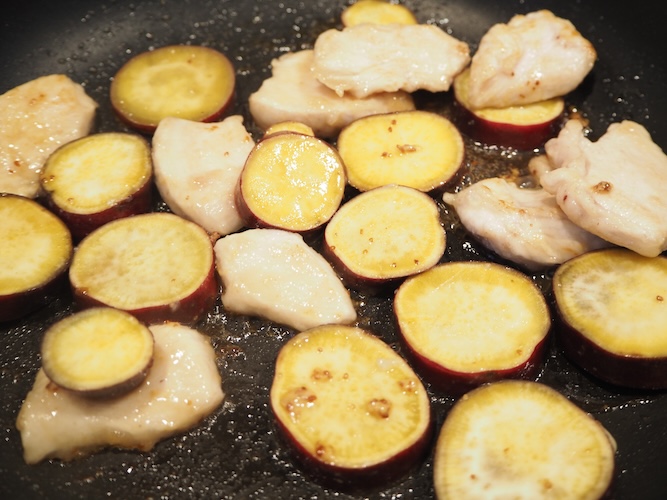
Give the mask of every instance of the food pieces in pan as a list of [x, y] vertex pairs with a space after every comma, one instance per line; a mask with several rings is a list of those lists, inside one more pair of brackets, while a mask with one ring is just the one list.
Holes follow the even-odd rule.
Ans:
[[483, 498], [572, 498], [594, 500], [604, 497], [610, 488], [615, 466], [616, 443], [607, 430], [595, 419], [550, 387], [535, 382], [523, 381], [503, 381], [484, 386], [469, 393], [457, 402], [446, 417], [437, 441], [433, 471], [436, 498], [469, 500]]
[[36, 310], [56, 298], [58, 294], [66, 290], [67, 284], [67, 272], [73, 253], [73, 242], [71, 233], [63, 221], [34, 200], [13, 194], [0, 194], [0, 322], [16, 320]]
[[11, 193], [33, 198], [40, 195], [39, 175], [48, 156], [60, 146], [88, 134], [93, 126], [97, 104], [86, 92], [83, 87], [63, 74], [54, 74], [35, 79], [12, 89], [0, 96], [0, 192]]
[[408, 364], [388, 345], [372, 334], [359, 328], [336, 325], [325, 325], [297, 334], [282, 347], [278, 355], [270, 395], [271, 408], [281, 430], [304, 468], [326, 483], [348, 488], [384, 484], [400, 477], [422, 459], [428, 448], [432, 434], [430, 400], [424, 386]]
[[150, 146], [144, 138], [136, 134], [108, 132], [85, 136], [62, 146], [49, 156], [40, 175], [40, 183], [50, 208], [68, 225], [73, 237], [77, 242], [97, 228], [112, 220], [151, 211], [152, 206], [153, 168]]
[[349, 324], [356, 320], [356, 312], [350, 295], [329, 263], [317, 252], [305, 243], [302, 236], [296, 233], [274, 229], [252, 229], [220, 238], [215, 245], [216, 266], [223, 283], [222, 302], [226, 310], [235, 313], [262, 317], [301, 330], [329, 323]]
[[594, 65], [597, 55], [593, 45], [581, 35], [570, 21], [556, 16], [548, 10], [540, 10], [523, 15], [515, 15], [507, 24], [501, 23], [494, 25], [484, 34], [468, 68], [457, 76], [454, 83], [456, 121], [464, 133], [481, 143], [525, 150], [540, 148], [561, 129], [565, 116], [564, 96], [578, 87]]
[[566, 95], [579, 86], [594, 65], [597, 55], [593, 45], [579, 33], [570, 21], [556, 16], [548, 10], [540, 10], [523, 15], [514, 15], [507, 24], [499, 23], [493, 26], [482, 36], [477, 50], [471, 59], [467, 101], [472, 110], [491, 107], [498, 108], [524, 105]]
[[407, 279], [396, 292], [393, 305], [399, 331], [416, 369], [438, 390], [456, 396], [485, 383], [507, 378], [536, 378], [542, 368], [551, 322], [551, 316], [545, 299], [541, 291], [529, 277], [514, 269], [490, 262], [464, 262], [443, 263], [425, 272]]
[[101, 399], [115, 397], [125, 394], [134, 389], [144, 381], [153, 362], [154, 346], [154, 338], [148, 327], [131, 314], [114, 308], [99, 307], [86, 309], [70, 315], [58, 321], [47, 329], [43, 337], [40, 351], [43, 370], [49, 379], [59, 387], [82, 396]]
[[314, 45], [313, 73], [318, 80], [341, 96], [347, 94], [357, 97], [365, 97], [378, 92], [393, 92], [401, 90], [411, 92], [421, 89], [433, 92], [448, 91], [454, 77], [466, 67], [470, 60], [469, 45], [448, 34], [437, 26], [425, 24], [404, 25], [400, 24], [387, 25], [367, 23], [338, 30], [332, 29], [325, 31], [318, 36]]
[[461, 131], [475, 140], [485, 144], [498, 145], [514, 148], [520, 150], [530, 150], [542, 147], [546, 141], [557, 134], [565, 118], [565, 102], [563, 97], [557, 97], [528, 104], [496, 108], [489, 107], [477, 109], [473, 109], [469, 102], [469, 92], [470, 70], [468, 67], [454, 79], [453, 87], [455, 102], [453, 118]]
[[255, 143], [243, 124], [243, 116], [235, 115], [214, 123], [204, 123], [172, 117], [162, 119], [152, 137], [152, 152], [156, 185], [162, 198], [173, 212], [202, 226], [209, 234], [224, 235], [237, 231], [244, 226], [235, 201], [235, 192], [242, 168]]
[[108, 223], [88, 235], [76, 248], [69, 271], [70, 283], [75, 301], [80, 308], [103, 305], [124, 310], [133, 314], [146, 323], [156, 323], [162, 321], [178, 321], [184, 323], [194, 323], [210, 310], [217, 299], [218, 289], [212, 243], [206, 231], [196, 224], [171, 213], [154, 212], [116, 220]]
[[401, 24], [417, 24], [418, 22], [413, 12], [407, 6], [385, 0], [359, 0], [354, 3], [344, 8], [341, 14], [341, 21], [344, 27], [367, 23], [388, 24], [398, 23]]
[[123, 122], [144, 133], [153, 133], [162, 118], [171, 116], [196, 121], [207, 122], [216, 120], [223, 115], [233, 100], [236, 80], [235, 69], [230, 60], [222, 53], [209, 47], [193, 45], [169, 45], [137, 54], [124, 63], [114, 76], [110, 89], [110, 96], [112, 107]]
[[578, 120], [569, 120], [557, 137], [545, 144], [546, 155], [554, 169], [540, 176], [540, 182], [546, 191], [556, 196], [557, 202], [568, 218], [581, 227], [614, 244], [625, 247], [645, 256], [656, 256], [667, 249], [667, 200], [663, 189], [667, 182], [667, 156], [658, 145], [653, 142], [649, 133], [641, 124], [627, 120], [611, 124], [603, 135], [595, 143], [586, 137], [583, 124]]
[[249, 96], [249, 109], [256, 124], [264, 130], [279, 122], [296, 121], [308, 125], [319, 138], [334, 138], [342, 128], [357, 118], [373, 114], [415, 109], [411, 94], [404, 92], [382, 92], [360, 99], [348, 95], [340, 96], [317, 80], [312, 73], [313, 50], [303, 50], [282, 55], [272, 61], [272, 75], [261, 83], [261, 87]]
[[568, 218], [558, 205], [555, 196], [540, 188], [521, 188], [515, 183], [503, 178], [488, 178], [477, 182], [455, 193], [444, 193], [443, 200], [453, 207], [466, 230], [487, 247], [503, 258], [518, 264], [528, 270], [539, 270], [555, 266], [585, 252], [611, 245], [611, 244], [576, 225]]
[[620, 386], [644, 389], [667, 389], [667, 311], [665, 302], [667, 295], [667, 260], [664, 256], [644, 257], [626, 249], [616, 248], [591, 252], [566, 262], [557, 269], [553, 278], [553, 289], [559, 318], [558, 339], [566, 355], [582, 368], [600, 380]]
[[327, 223], [339, 207], [344, 195], [346, 180], [344, 165], [337, 150], [327, 142], [317, 137], [295, 133], [272, 134], [260, 141], [251, 151], [241, 172], [235, 195], [236, 206], [246, 227], [275, 228], [307, 234], [317, 232]]
[[440, 221], [439, 210], [434, 200], [425, 193], [410, 187], [398, 185], [387, 185], [362, 193], [345, 203], [332, 218], [325, 230], [323, 252], [349, 287], [371, 293], [391, 290], [407, 277], [425, 271], [438, 263], [446, 250], [446, 232]]
[[427, 192], [443, 188], [458, 179], [463, 166], [465, 151], [463, 139], [460, 133], [453, 123], [443, 116], [429, 111], [417, 110], [373, 115], [356, 120], [342, 130], [337, 141], [337, 147], [345, 166], [348, 183], [360, 191], [364, 191], [390, 184], [398, 184]]
[[195, 330], [175, 322], [149, 326], [155, 340], [153, 363], [144, 381], [132, 391], [120, 397], [106, 400], [95, 400], [58, 387], [40, 369], [15, 421], [21, 435], [25, 462], [32, 464], [51, 458], [69, 460], [85, 456], [102, 448], [111, 447], [149, 451], [158, 441], [182, 432], [198, 424], [220, 406], [224, 397], [214, 351], [208, 338]]

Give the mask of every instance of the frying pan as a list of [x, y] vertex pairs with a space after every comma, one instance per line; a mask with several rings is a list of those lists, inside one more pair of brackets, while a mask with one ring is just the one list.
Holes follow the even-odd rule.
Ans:
[[[276, 352], [293, 330], [258, 319], [227, 314], [220, 304], [197, 326], [210, 336], [217, 353], [227, 399], [222, 407], [195, 429], [160, 443], [149, 453], [109, 450], [75, 462], [48, 461], [33, 466], [24, 465], [19, 435], [14, 426], [17, 413], [39, 366], [38, 347], [43, 331], [51, 323], [72, 311], [71, 298], [65, 294], [43, 309], [19, 321], [0, 325], [0, 418], [4, 438], [0, 448], [0, 498], [40, 498], [432, 498], [432, 453], [404, 478], [387, 478], [386, 489], [343, 494], [327, 489], [302, 473], [277, 435], [270, 412], [268, 396]], [[150, 1], [110, 0], [94, 4], [86, 0], [39, 1], [26, 0], [4, 5], [0, 21], [0, 93], [44, 74], [65, 73], [83, 84], [100, 106], [95, 130], [125, 130], [110, 110], [108, 98], [109, 80], [128, 57], [149, 48], [178, 43], [206, 44], [225, 52], [235, 63], [238, 76], [236, 113], [242, 114], [249, 129], [257, 135], [247, 108], [247, 98], [270, 73], [270, 60], [286, 51], [309, 48], [322, 30], [338, 26], [345, 0], [206, 0]], [[629, 118], [644, 124], [660, 147], [667, 148], [667, 68], [662, 50], [667, 5], [657, 2], [522, 0], [404, 0], [422, 22], [432, 22], [476, 48], [479, 39], [494, 22], [505, 22], [514, 14], [546, 8], [570, 20], [596, 47], [599, 57], [592, 73], [568, 99], [589, 117], [594, 136], [602, 133], [611, 122]], [[594, 381], [573, 365], [553, 347], [540, 380], [556, 388], [601, 421], [619, 442], [613, 498], [663, 499], [667, 486], [667, 394], [621, 390]], [[361, 297], [357, 295], [360, 323], [400, 350], [392, 323], [390, 297]], [[527, 159], [523, 155], [485, 149], [468, 141], [469, 161], [482, 165], [469, 176], [469, 181], [514, 167], [523, 168]], [[450, 242], [444, 260], [494, 258], [467, 236], [451, 213], [442, 207]], [[431, 390], [435, 425], [439, 427], [454, 400]], [[424, 104], [446, 112], [448, 95], [424, 96]], [[533, 276], [551, 301], [548, 273]]]

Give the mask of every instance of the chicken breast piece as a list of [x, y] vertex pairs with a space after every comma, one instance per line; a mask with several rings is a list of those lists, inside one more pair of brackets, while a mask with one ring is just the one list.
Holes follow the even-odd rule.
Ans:
[[203, 123], [172, 117], [161, 120], [152, 138], [152, 148], [155, 182], [162, 198], [173, 212], [200, 225], [211, 234], [226, 235], [239, 229], [244, 225], [234, 201], [234, 192], [246, 160], [255, 143], [243, 124], [243, 116], [236, 115], [228, 117], [221, 122]]
[[394, 24], [384, 25], [367, 23], [344, 28], [341, 32], [332, 28], [319, 35], [314, 46], [314, 73], [316, 78], [339, 95], [347, 93], [356, 97], [363, 97], [379, 92], [392, 92], [400, 90], [411, 92], [422, 89], [434, 92], [448, 91], [453, 80], [470, 62], [470, 52], [467, 44], [451, 36], [436, 26], [424, 24], [408, 25]]
[[240, 314], [258, 316], [302, 330], [325, 324], [348, 324], [356, 320], [356, 312], [349, 294], [330, 264], [318, 253], [306, 244], [300, 235], [286, 231], [270, 229], [253, 229], [223, 237], [215, 243], [216, 266], [223, 283], [222, 303], [227, 310]]
[[540, 154], [533, 157], [529, 160], [527, 167], [530, 174], [534, 180], [535, 184], [541, 186], [540, 178], [554, 168], [546, 154]]
[[87, 135], [93, 126], [97, 104], [93, 99], [88, 96], [82, 86], [65, 75], [55, 74], [38, 78], [14, 88], [0, 96], [0, 192], [19, 194], [26, 197], [35, 198], [41, 193], [39, 181], [39, 175], [48, 156], [61, 145]]
[[540, 10], [524, 15], [516, 15], [506, 24], [497, 24], [491, 27], [480, 41], [478, 49], [470, 61], [469, 104], [474, 110], [489, 107], [501, 108], [528, 104], [567, 94], [578, 86], [593, 67], [597, 54], [592, 44], [579, 33], [571, 22], [556, 16], [548, 10]]
[[177, 322], [150, 326], [155, 339], [154, 362], [145, 380], [138, 388], [123, 396], [109, 400], [96, 400], [82, 397], [55, 386], [41, 369], [18, 414], [16, 425], [21, 435], [26, 463], [33, 464], [48, 458], [69, 460], [84, 456], [106, 447], [113, 447], [148, 451], [160, 440], [184, 431], [196, 425], [221, 405], [224, 397], [214, 351], [207, 336]]
[[314, 57], [312, 49], [285, 54], [272, 61], [272, 76], [264, 81], [259, 89], [249, 96], [249, 109], [256, 123], [264, 130], [277, 123], [288, 121], [297, 121], [310, 126], [316, 136], [324, 138], [334, 138], [341, 129], [353, 121], [368, 115], [416, 109], [410, 94], [403, 92], [384, 92], [363, 98], [340, 96], [317, 80], [312, 71]]
[[524, 189], [502, 178], [490, 178], [475, 183], [455, 194], [445, 193], [442, 200], [454, 207], [464, 227], [486, 246], [505, 259], [512, 261], [530, 270], [536, 270], [559, 264], [573, 257], [594, 249], [610, 246], [609, 243], [593, 235], [571, 222], [558, 206], [554, 196], [541, 189]]
[[591, 232], [617, 245], [625, 247], [645, 256], [656, 256], [667, 249], [667, 198], [664, 191], [667, 184], [667, 155], [653, 142], [649, 133], [642, 125], [632, 121], [624, 121], [611, 124], [604, 135], [594, 142], [585, 137], [583, 126], [579, 120], [569, 120], [557, 137], [547, 142], [545, 150], [550, 162], [556, 168], [541, 176], [540, 181], [545, 190], [554, 195], [560, 207], [573, 222]]

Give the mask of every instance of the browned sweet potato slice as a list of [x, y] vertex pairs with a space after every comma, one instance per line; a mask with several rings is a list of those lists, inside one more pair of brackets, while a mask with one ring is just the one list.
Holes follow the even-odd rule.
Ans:
[[446, 244], [446, 233], [440, 221], [437, 205], [428, 195], [412, 188], [395, 185], [387, 185], [363, 193], [353, 198], [341, 207], [328, 224], [325, 231], [324, 252], [347, 284], [353, 288], [372, 291], [397, 285], [405, 277], [422, 272], [437, 264], [444, 253]]
[[297, 456], [310, 472], [317, 474], [323, 481], [345, 487], [362, 486], [383, 483], [404, 473], [418, 462], [428, 447], [431, 435], [430, 401], [425, 388], [408, 364], [392, 349], [378, 338], [359, 328], [336, 325], [325, 325], [301, 332], [286, 343], [279, 353], [270, 394], [271, 407], [280, 427], [295, 450]]
[[399, 184], [427, 192], [444, 187], [455, 179], [463, 164], [464, 154], [464, 145], [461, 135], [455, 126], [443, 116], [427, 111], [416, 110], [368, 116], [355, 121], [343, 129], [338, 138], [337, 147], [344, 162], [349, 183], [358, 190], [363, 191], [390, 184]]

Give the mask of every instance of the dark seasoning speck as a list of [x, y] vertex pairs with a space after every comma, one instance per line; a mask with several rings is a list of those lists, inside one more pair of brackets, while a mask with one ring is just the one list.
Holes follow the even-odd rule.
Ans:
[[[196, 326], [211, 337], [222, 374], [226, 400], [220, 409], [193, 430], [160, 443], [149, 453], [109, 450], [72, 463], [47, 462], [31, 467], [22, 463], [20, 438], [13, 425], [19, 408], [39, 366], [38, 352], [41, 335], [48, 325], [71, 312], [70, 296], [66, 295], [23, 321], [1, 325], [0, 381], [4, 395], [0, 409], [6, 443], [0, 449], [0, 496], [4, 498], [124, 498], [133, 499], [227, 498], [250, 499], [277, 498], [307, 499], [346, 498], [417, 499], [432, 498], [432, 453], [410, 475], [388, 484], [386, 489], [354, 496], [325, 489], [301, 472], [278, 437], [269, 406], [269, 393], [277, 351], [295, 331], [259, 319], [229, 315], [218, 302], [215, 309]], [[15, 32], [29, 33], [28, 37], [9, 36], [7, 29], [0, 30], [0, 93], [42, 74], [62, 72], [83, 83], [91, 96], [100, 104], [96, 131], [125, 130], [110, 110], [108, 91], [110, 80], [123, 62], [140, 51], [175, 43], [201, 44], [221, 50], [233, 60], [237, 70], [237, 100], [233, 112], [241, 114], [255, 139], [262, 133], [253, 126], [246, 99], [270, 73], [270, 60], [286, 52], [311, 47], [318, 34], [329, 27], [340, 27], [339, 16], [346, 1], [257, 0], [253, 2], [152, 0], [139, 2], [115, 0], [97, 4], [68, 0], [61, 2], [22, 2], [34, 14], [19, 16], [15, 7], [1, 22]], [[624, 30], [623, 42], [610, 14], [602, 18], [599, 13], [612, 8], [607, 2], [573, 2], [566, 5], [554, 0], [516, 0], [500, 3], [477, 0], [462, 1], [404, 0], [422, 22], [434, 24], [469, 43], [472, 49], [492, 22], [505, 21], [515, 13], [547, 8], [572, 19], [583, 32], [590, 34], [600, 56], [592, 74], [568, 100], [589, 117], [594, 134], [600, 134], [610, 122], [627, 117], [646, 124], [658, 143], [665, 147], [665, 129], [657, 130], [658, 117], [667, 118], [666, 106], [657, 96], [667, 95], [665, 70], [641, 50], [645, 30], [631, 38]], [[619, 440], [617, 493], [627, 499], [649, 483], [645, 470], [666, 490], [664, 450], [647, 457], [635, 450], [660, 450], [667, 441], [667, 417], [657, 420], [655, 414], [667, 415], [667, 402], [662, 394], [635, 393], [601, 385], [583, 374], [552, 348], [541, 378], [600, 419]], [[493, 175], [525, 175], [529, 154], [486, 147], [466, 139], [466, 171], [457, 188]], [[391, 297], [354, 294], [361, 325], [401, 351], [392, 315]], [[437, 198], [448, 239], [444, 260], [496, 260], [489, 251], [468, 237], [453, 211]], [[417, 94], [421, 107], [449, 115], [450, 95]], [[431, 391], [436, 429], [441, 425], [453, 399]], [[549, 272], [530, 275], [551, 301]], [[165, 204], [158, 202], [155, 210], [166, 210]], [[614, 15], [615, 22], [630, 14]]]

